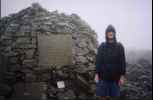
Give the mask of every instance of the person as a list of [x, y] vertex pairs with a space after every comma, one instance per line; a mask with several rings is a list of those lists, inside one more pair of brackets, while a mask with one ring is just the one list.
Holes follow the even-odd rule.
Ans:
[[106, 41], [102, 43], [101, 44], [98, 49], [98, 53], [96, 57], [96, 73], [95, 77], [96, 85], [96, 95], [100, 97], [101, 99], [99, 100], [108, 100], [109, 98], [118, 97], [120, 96], [120, 86], [124, 84], [125, 83], [126, 69], [126, 62], [124, 46], [119, 42], [117, 42], [116, 35], [116, 31], [114, 27], [115, 26], [109, 25], [106, 30], [105, 35]]

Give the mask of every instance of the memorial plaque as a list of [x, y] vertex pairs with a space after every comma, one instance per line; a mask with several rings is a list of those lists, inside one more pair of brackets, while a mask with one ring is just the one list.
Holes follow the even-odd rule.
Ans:
[[42, 34], [38, 35], [38, 43], [39, 59], [39, 65], [42, 66], [47, 66], [45, 67], [52, 66], [58, 66], [71, 65], [72, 63], [72, 36], [70, 35], [65, 34], [61, 35], [56, 35], [50, 34], [52, 35], [45, 35]]

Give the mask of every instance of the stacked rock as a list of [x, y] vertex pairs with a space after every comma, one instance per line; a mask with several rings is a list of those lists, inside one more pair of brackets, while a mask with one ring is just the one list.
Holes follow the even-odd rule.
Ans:
[[[25, 9], [15, 14], [12, 14], [6, 17], [1, 18], [0, 21], [0, 52], [7, 57], [8, 61], [6, 66], [8, 69], [7, 71], [14, 74], [12, 74], [15, 78], [19, 78], [12, 84], [16, 86], [16, 85], [18, 81], [25, 83], [30, 82], [33, 84], [35, 82], [42, 82], [40, 83], [42, 86], [42, 83], [46, 84], [45, 82], [50, 80], [50, 73], [49, 71], [45, 71], [41, 72], [37, 70], [38, 63], [38, 59], [39, 53], [38, 55], [37, 36], [39, 34], [62, 34], [66, 33], [72, 35], [73, 43], [72, 47], [73, 61], [74, 66], [78, 73], [82, 74], [91, 71], [95, 70], [95, 58], [97, 51], [98, 44], [97, 39], [97, 35], [94, 30], [91, 29], [90, 26], [77, 15], [76, 14], [68, 15], [67, 15], [63, 13], [58, 13], [58, 11], [50, 12], [43, 8], [37, 3], [33, 3], [32, 6]], [[87, 83], [89, 82], [84, 80], [84, 77], [80, 76], [78, 79], [83, 80]]]

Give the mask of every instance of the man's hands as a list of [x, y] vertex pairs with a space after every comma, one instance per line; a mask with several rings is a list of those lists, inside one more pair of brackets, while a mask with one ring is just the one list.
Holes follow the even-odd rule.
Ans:
[[126, 80], [125, 76], [121, 76], [120, 80], [119, 81], [119, 85], [121, 86], [125, 84]]
[[98, 74], [95, 74], [95, 79], [94, 79], [96, 83], [98, 83], [100, 79]]
[[[126, 81], [126, 77], [125, 76], [121, 76], [120, 81], [119, 79], [119, 84], [120, 86], [124, 85]], [[97, 74], [95, 74], [95, 79], [94, 79], [96, 83], [98, 83], [100, 79], [99, 75]]]

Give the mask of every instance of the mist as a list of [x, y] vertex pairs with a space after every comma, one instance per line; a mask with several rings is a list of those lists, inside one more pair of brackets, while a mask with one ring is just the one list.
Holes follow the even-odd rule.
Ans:
[[143, 49], [152, 50], [152, 0], [101, 0], [2, 0], [2, 17], [7, 16], [10, 14], [15, 13], [29, 6], [34, 2], [39, 2], [42, 6], [43, 7], [50, 11], [58, 10], [59, 12], [69, 14], [75, 13], [77, 14], [91, 26], [93, 30], [95, 30], [98, 35], [98, 39], [99, 43], [105, 41], [105, 31], [106, 27], [110, 24], [114, 25], [117, 31], [117, 35], [118, 41], [122, 42], [126, 48], [131, 49]]

